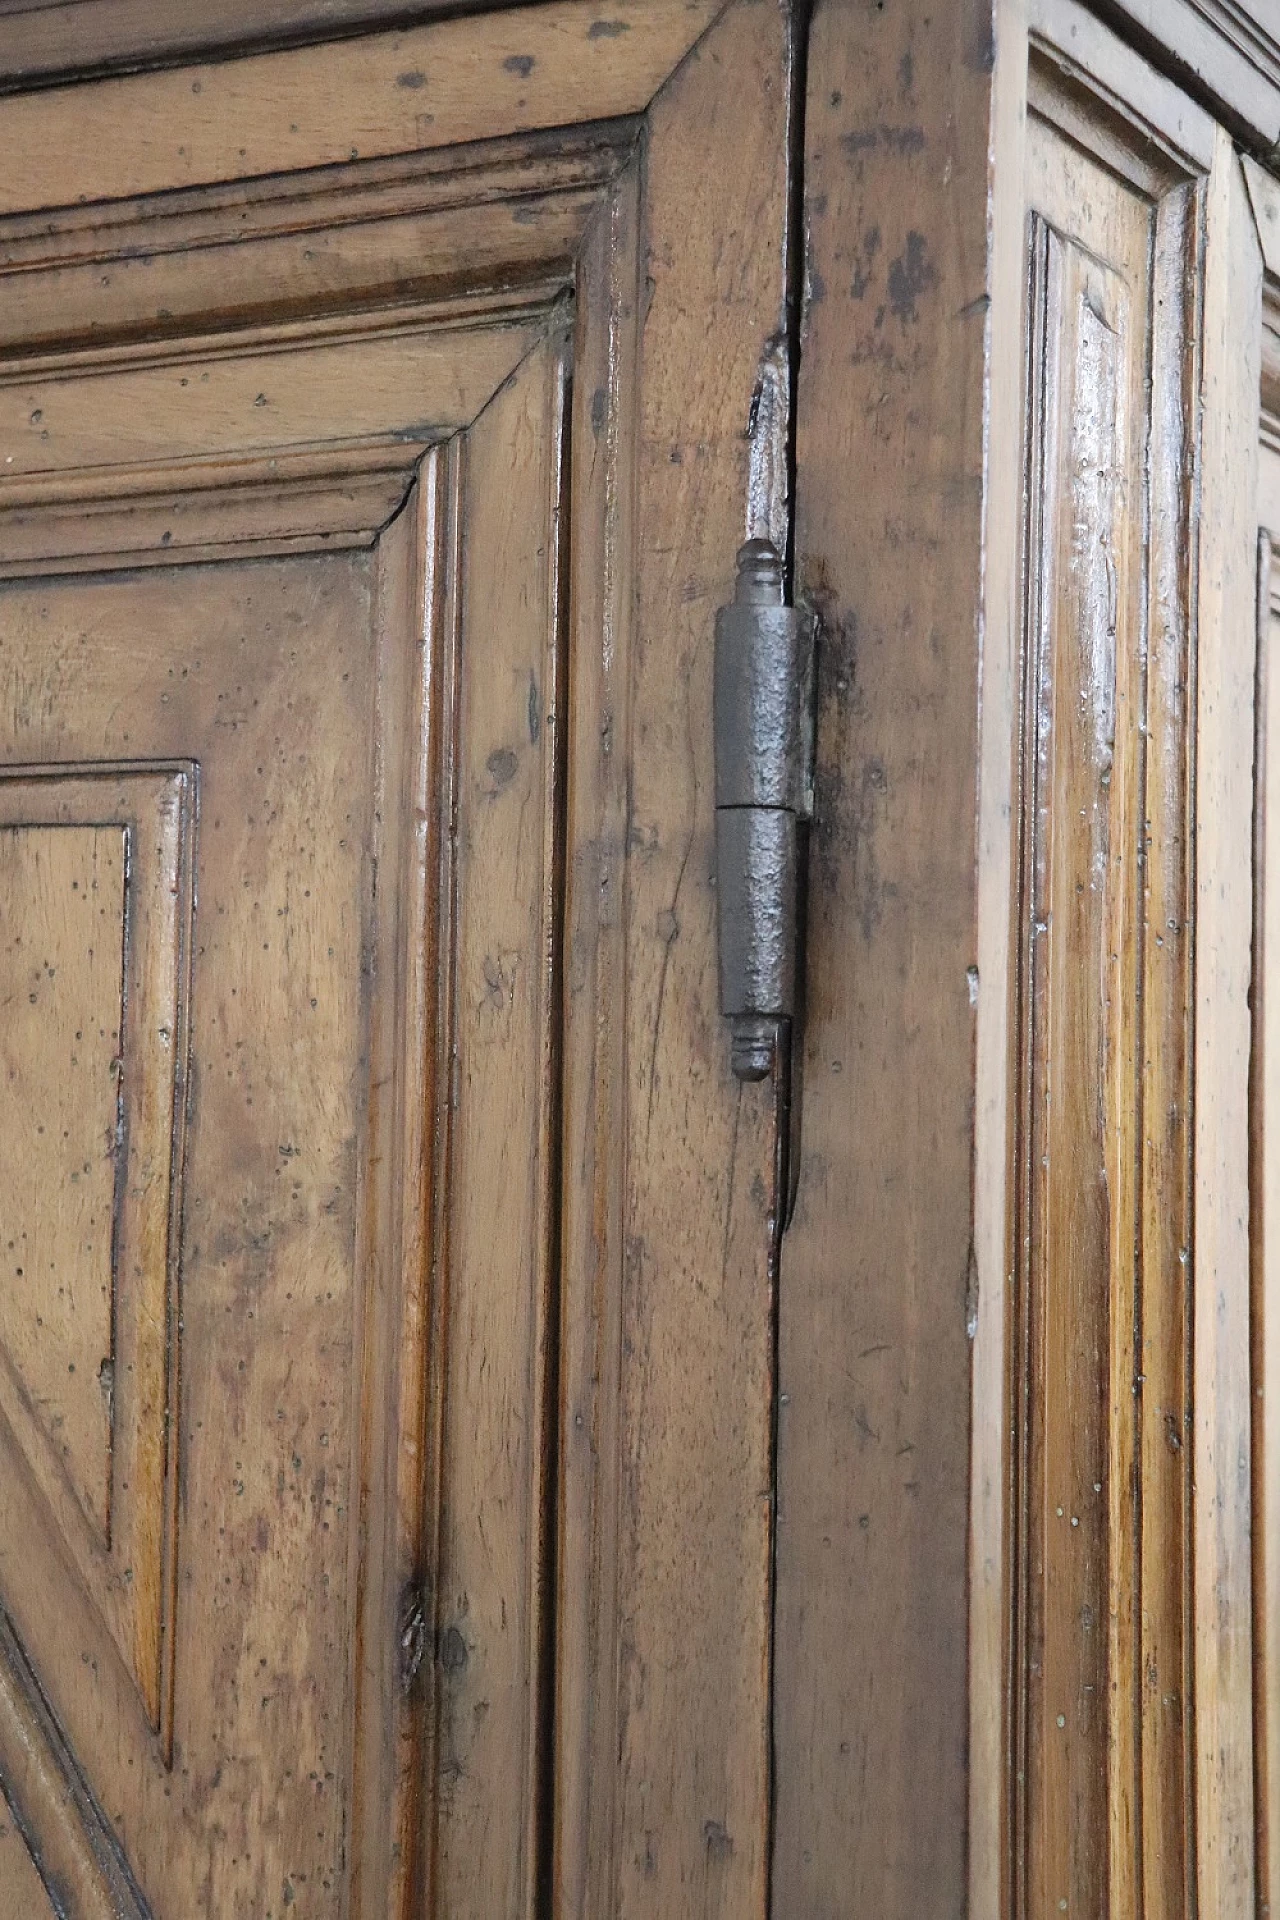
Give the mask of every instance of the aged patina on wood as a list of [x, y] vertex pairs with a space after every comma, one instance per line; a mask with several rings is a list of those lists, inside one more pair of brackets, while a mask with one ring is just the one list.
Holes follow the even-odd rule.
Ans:
[[0, 1669], [0, 1775], [15, 1812], [0, 1859], [5, 1904], [42, 1872], [61, 1911], [152, 1914], [764, 1913], [767, 1875], [774, 1090], [733, 1081], [715, 1007], [710, 638], [743, 538], [785, 522], [785, 418], [758, 404], [785, 325], [791, 32], [773, 6], [568, 3], [20, 93], [0, 127], [0, 862], [6, 1085], [0, 1589], [13, 1637]]
[[[1260, 10], [1219, 0], [817, 1], [801, 125], [794, 29], [766, 0], [570, 0], [458, 18], [373, 0], [248, 0], [161, 16], [150, 0], [0, 7], [0, 959], [4, 986], [0, 1347], [0, 1895], [28, 1912], [607, 1915], [1249, 1915], [1275, 1904], [1278, 1592], [1269, 1021], [1270, 596], [1256, 531], [1272, 530], [1274, 425], [1280, 58]], [[778, 1277], [776, 1088], [734, 1084], [715, 1004], [710, 639], [744, 537], [788, 538], [787, 466], [795, 470], [794, 585], [824, 620], [795, 1216]]]
[[[1250, 1507], [1247, 1130], [1257, 425], [1262, 278], [1256, 202], [1214, 108], [1227, 112], [1228, 65], [1188, 74], [1168, 46], [1128, 44], [1087, 9], [1049, 0], [990, 8], [819, 4], [813, 21], [806, 139], [807, 287], [797, 461], [797, 569], [825, 610], [800, 1190], [781, 1273], [775, 1911], [799, 1915], [1255, 1912], [1249, 1531], [1278, 1524]], [[1142, 13], [1154, 41], [1176, 11], [1248, 40], [1247, 11], [1190, 3]], [[1268, 96], [1260, 63], [1253, 107], [1227, 116], [1255, 150]]]

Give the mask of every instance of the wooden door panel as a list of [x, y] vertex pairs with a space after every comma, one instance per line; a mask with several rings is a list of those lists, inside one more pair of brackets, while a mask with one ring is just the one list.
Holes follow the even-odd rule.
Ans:
[[1144, 1895], [1158, 1911], [1180, 1912], [1188, 1896], [1188, 1798], [1192, 1533], [1191, 1053], [1193, 882], [1190, 769], [1196, 618], [1192, 501], [1186, 484], [1196, 389], [1204, 194], [1194, 165], [1172, 165], [1032, 58], [1026, 149], [1029, 260], [1021, 738], [1014, 1194], [1015, 1511], [1012, 1880], [1017, 1910], [1047, 1914], [1062, 1900], [1101, 1912]]
[[194, 66], [13, 99], [7, 105], [6, 169], [0, 213], [114, 200], [183, 187], [464, 145], [519, 133], [641, 113], [717, 15], [716, 0], [570, 1], [564, 4], [372, 34], [341, 43]]
[[[1252, 725], [1252, 555], [1261, 262], [1243, 174], [1225, 135], [1081, 11], [1045, 8], [1033, 32], [1021, 137], [1025, 380], [1019, 418], [1007, 413], [999, 516], [1021, 514], [1017, 568], [1011, 547], [996, 599], [1018, 592], [1006, 661], [1012, 787], [998, 738], [984, 766], [988, 880], [978, 1039], [985, 1104], [978, 1145], [986, 1252], [975, 1334], [973, 1772], [970, 1807], [987, 1841], [971, 1855], [970, 1900], [984, 1909], [1245, 1913], [1252, 1901], [1247, 1564], [1246, 1045], [1249, 747]], [[1011, 800], [1012, 837], [995, 816]]]
[[[176, 1319], [176, 1240], [181, 1217], [196, 772], [193, 761], [111, 764], [112, 755], [56, 766], [8, 767], [0, 779], [0, 830], [6, 901], [4, 1136], [12, 1170], [6, 1206], [9, 1268], [3, 1341], [6, 1365], [0, 1396], [7, 1470], [33, 1473], [57, 1519], [60, 1534], [141, 1693], [151, 1727], [170, 1746], [174, 1485], [165, 1444], [170, 1329]], [[6, 706], [14, 714], [34, 700], [50, 717], [56, 704], [35, 654], [10, 638]], [[42, 657], [51, 656], [47, 606], [31, 620], [15, 604], [10, 635], [23, 627]], [[50, 1210], [48, 1192], [68, 1193], [70, 1203]], [[66, 675], [65, 653], [50, 671]]]
[[[121, 1510], [142, 1506], [143, 1464], [152, 1508], [97, 1542], [60, 1485], [38, 1487], [60, 1527], [15, 1520], [0, 1549], [9, 1608], [70, 1740], [157, 1912], [175, 1911], [192, 1884], [209, 1912], [256, 1911], [342, 1882], [344, 1753], [386, 1738], [357, 1724], [367, 1695], [331, 1683], [348, 1665], [361, 1567], [347, 1564], [360, 1409], [350, 1398], [356, 1360], [364, 1260], [385, 1261], [387, 1191], [369, 1197], [359, 1256], [362, 1132], [394, 1128], [395, 1106], [370, 1085], [364, 973], [402, 968], [410, 924], [375, 926], [374, 862], [402, 868], [406, 808], [373, 828], [378, 781], [405, 759], [414, 727], [443, 727], [435, 774], [415, 812], [448, 804], [452, 855], [423, 909], [441, 922], [441, 1002], [403, 1031], [387, 1077], [397, 1092], [403, 1055], [444, 1041], [435, 1243], [447, 1249], [448, 1311], [438, 1332], [437, 1619], [405, 1578], [381, 1650], [411, 1687], [431, 1637], [439, 1637], [439, 1768], [452, 1784], [437, 1866], [448, 1911], [516, 1911], [529, 1896], [543, 1734], [550, 1280], [557, 1157], [553, 1074], [561, 895], [556, 704], [562, 624], [556, 593], [563, 333], [506, 383], [442, 474], [420, 482], [373, 550], [11, 583], [5, 592], [5, 709], [39, 772], [11, 766], [0, 784], [0, 833], [13, 822], [5, 919], [21, 935], [6, 984], [15, 997], [35, 981], [39, 1043], [18, 1054], [10, 1141], [27, 1150], [36, 1191], [13, 1258], [43, 1274], [46, 1164], [18, 1116], [55, 1116], [41, 1073], [61, 1085], [74, 1022], [55, 990], [104, 953], [117, 1004], [98, 1007], [97, 1101], [71, 1081], [104, 1191], [90, 1263], [73, 1248], [58, 1270], [113, 1278], [101, 1324], [72, 1341], [28, 1286], [11, 1295], [44, 1322], [34, 1346], [45, 1364], [120, 1375], [111, 1445], [96, 1435]], [[412, 568], [448, 537], [423, 514], [420, 487], [458, 539], [439, 582], [437, 680], [388, 704], [380, 680], [425, 614]], [[165, 1522], [165, 1407], [181, 1405], [169, 1472], [182, 1471], [177, 1619], [160, 1603], [177, 1551]], [[189, 1019], [193, 1089], [180, 1200], [168, 1168]], [[83, 875], [114, 916], [87, 937], [61, 927]], [[180, 914], [194, 887], [200, 904], [186, 993]], [[181, 1300], [169, 1301], [169, 1227], [182, 1219]], [[45, 1455], [14, 1440], [9, 1468], [38, 1481]], [[27, 848], [39, 833], [59, 847], [58, 887]], [[66, 1587], [83, 1586], [81, 1632], [67, 1632]], [[127, 1029], [120, 1041], [121, 953], [128, 922]], [[264, 1776], [271, 1784], [270, 1838], [254, 1825]], [[160, 1340], [159, 1356], [134, 1356], [139, 1322]], [[160, 1663], [175, 1699], [162, 1723]], [[158, 1222], [132, 1228], [132, 1214], [150, 1203]], [[184, 846], [184, 800], [200, 818]], [[168, 1086], [145, 1056], [161, 1048]], [[281, 1621], [305, 1622], [280, 1645]], [[86, 1653], [96, 1685], [78, 1685]]]
[[471, 504], [454, 591], [459, 640], [448, 693], [453, 703], [452, 834], [449, 1110], [440, 1171], [439, 1234], [448, 1251], [449, 1312], [439, 1337], [439, 1424], [430, 1436], [438, 1504], [438, 1623], [442, 1676], [435, 1765], [448, 1788], [434, 1881], [442, 1912], [532, 1911], [539, 1869], [537, 1828], [544, 1804], [552, 1508], [550, 1471], [555, 1423], [552, 1341], [556, 1315], [562, 868], [562, 714], [565, 614], [558, 548], [566, 366], [553, 345], [498, 395], [468, 436], [463, 484]]
[[17, 1911], [45, 1920], [54, 1913], [47, 1890], [36, 1870], [32, 1857], [13, 1820], [7, 1801], [0, 1800], [0, 1885], [4, 1886]]
[[[774, 1123], [770, 1091], [733, 1088], [715, 1015], [708, 641], [743, 533], [786, 534], [777, 335], [785, 288], [787, 40], [782, 20], [742, 5], [718, 22], [656, 1], [610, 14], [573, 4], [24, 98], [5, 200], [0, 388], [0, 991], [22, 1009], [4, 1036], [3, 1151], [23, 1169], [3, 1217], [13, 1282], [0, 1309], [0, 1779], [44, 1884], [75, 1915], [532, 1914], [553, 1885], [564, 1913], [762, 1910], [767, 1823], [769, 1317]], [[734, 174], [743, 90], [756, 99], [751, 167]], [[711, 1543], [675, 1565], [672, 1539]]]
[[[128, 993], [117, 1073], [101, 1076], [120, 1124], [104, 1124], [98, 1088], [93, 1159], [119, 1184], [116, 1244], [107, 1207], [92, 1252], [112, 1268], [112, 1334], [100, 1359], [118, 1373], [112, 1446], [100, 1450], [115, 1494], [109, 1546], [82, 1539], [45, 1486], [17, 1489], [27, 1460], [19, 1441], [5, 1448], [13, 1501], [47, 1499], [60, 1524], [14, 1515], [4, 1530], [0, 1575], [18, 1635], [157, 1912], [174, 1911], [193, 1886], [213, 1911], [270, 1907], [286, 1885], [338, 1884], [342, 1837], [338, 1774], [346, 1707], [321, 1681], [341, 1657], [349, 1601], [341, 1522], [350, 1507], [355, 1200], [352, 1177], [362, 1100], [360, 962], [370, 815], [371, 582], [363, 554], [5, 588], [5, 699], [14, 744], [68, 773], [5, 780], [6, 812], [22, 821], [140, 814], [157, 765], [183, 758], [199, 769], [163, 782], [199, 787], [194, 863], [155, 859], [147, 817], [128, 819], [129, 897], [108, 936], [144, 947], [143, 924], [195, 889], [200, 900], [190, 960], [174, 938], [156, 984]], [[181, 1199], [171, 1203], [166, 1148], [186, 1107], [170, 1064], [167, 1113], [146, 1056], [168, 1037], [181, 1051], [189, 1023], [192, 1085]], [[275, 1780], [276, 1830], [251, 1845], [247, 1755]], [[75, 1033], [55, 1000], [41, 1060], [53, 1067]], [[169, 1297], [169, 1221], [182, 1222], [180, 1294]], [[165, 1455], [180, 1484], [176, 1536], [166, 1522]], [[129, 1230], [156, 1187], [160, 1228]], [[81, 954], [69, 942], [45, 964], [70, 974]], [[304, 1630], [273, 1642], [269, 1624], [292, 1613]], [[20, 1090], [36, 1114], [50, 1110], [36, 1079]], [[33, 1242], [47, 1210], [33, 1209]], [[231, 1841], [210, 1849], [209, 1828]]]

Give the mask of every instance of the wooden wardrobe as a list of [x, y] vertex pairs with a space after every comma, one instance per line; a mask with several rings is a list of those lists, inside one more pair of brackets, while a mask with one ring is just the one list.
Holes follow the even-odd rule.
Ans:
[[[1259, 1920], [1280, 1905], [1280, 887], [1280, 14], [1254, 0], [542, 0], [509, 8], [382, 0], [0, 0], [0, 1920]], [[758, 1058], [731, 1051], [724, 934], [735, 913], [718, 655], [731, 631], [782, 631], [770, 595], [816, 636], [815, 765], [789, 735], [785, 886], [767, 899], [788, 997], [750, 1000]]]

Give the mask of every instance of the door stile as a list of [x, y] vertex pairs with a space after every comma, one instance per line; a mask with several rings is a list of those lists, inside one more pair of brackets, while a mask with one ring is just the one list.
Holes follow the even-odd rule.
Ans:
[[566, 525], [567, 709], [563, 717], [569, 773], [565, 794], [565, 916], [562, 1271], [557, 1541], [552, 1911], [566, 1916], [608, 1912], [615, 1878], [618, 1693], [617, 1633], [621, 1447], [622, 1307], [624, 1280], [623, 1189], [620, 1157], [608, 1149], [624, 1130], [625, 936], [623, 906], [628, 823], [629, 666], [633, 643], [634, 439], [638, 406], [640, 169], [635, 163], [613, 183], [585, 238], [576, 275], [573, 393], [566, 462], [570, 509]]
[[438, 1013], [433, 990], [451, 930], [437, 908], [442, 841], [439, 812], [430, 803], [441, 760], [443, 647], [440, 610], [447, 567], [456, 443], [426, 455], [402, 508], [379, 539], [376, 620], [380, 660], [374, 717], [376, 868], [382, 870], [366, 950], [374, 983], [369, 1034], [370, 1100], [358, 1270], [367, 1277], [357, 1292], [356, 1338], [360, 1354], [360, 1510], [349, 1541], [350, 1576], [358, 1596], [352, 1684], [353, 1708], [352, 1915], [407, 1912], [420, 1876], [417, 1835], [426, 1761], [421, 1696], [431, 1683], [431, 1626], [426, 1609], [424, 1505], [427, 1332], [432, 1296], [432, 1145], [439, 1122]]

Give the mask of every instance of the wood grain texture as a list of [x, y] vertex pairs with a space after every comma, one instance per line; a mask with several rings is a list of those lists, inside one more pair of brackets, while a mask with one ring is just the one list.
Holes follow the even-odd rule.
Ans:
[[[673, 73], [647, 67], [662, 8], [580, 21], [593, 86], [555, 9], [468, 27], [445, 68], [477, 115], [440, 135], [486, 143], [408, 152], [393, 113], [382, 158], [248, 181], [230, 110], [208, 119], [217, 184], [193, 191], [158, 155], [155, 196], [7, 222], [1, 523], [10, 761], [199, 761], [198, 906], [190, 1001], [194, 1075], [182, 1241], [181, 1358], [166, 1408], [180, 1493], [171, 1770], [88, 1587], [25, 1476], [0, 1485], [0, 1582], [73, 1757], [161, 1920], [192, 1896], [215, 1911], [531, 1914], [555, 1884], [563, 1912], [763, 1912], [767, 1866], [773, 1101], [732, 1083], [715, 1006], [709, 745], [711, 619], [752, 512], [785, 528], [781, 478], [750, 438], [761, 381], [776, 380], [786, 281], [788, 30], [780, 12], [743, 3]], [[503, 54], [511, 84], [559, 60], [556, 137], [511, 135], [499, 95], [476, 92], [491, 32], [553, 28], [541, 52]], [[332, 98], [360, 105], [365, 43], [322, 49]], [[231, 62], [262, 110], [282, 70]], [[673, 66], [706, 24], [686, 8], [669, 20]], [[749, 170], [738, 172], [744, 96], [756, 101]], [[114, 127], [136, 95], [88, 91]], [[56, 141], [39, 192], [60, 193]]]
[[1280, 33], [1273, 11], [1264, 0], [1112, 0], [1108, 10], [1122, 27], [1137, 29], [1149, 58], [1172, 68], [1182, 83], [1196, 88], [1234, 130], [1240, 130], [1260, 153], [1273, 149], [1280, 134]]
[[20, 1823], [29, 1850], [25, 1867], [14, 1845], [0, 1848], [0, 1888], [18, 1913], [41, 1911], [41, 1904], [17, 1906], [17, 1899], [28, 1897], [33, 1876], [42, 1887], [47, 1904], [62, 1920], [69, 1913], [82, 1920], [150, 1920], [101, 1810], [86, 1787], [6, 1615], [0, 1616], [0, 1812], [11, 1812]]
[[11, 1805], [0, 1795], [0, 1885], [9, 1890], [18, 1910], [36, 1920], [57, 1920], [48, 1894], [29, 1851], [14, 1821]]
[[1277, 824], [1280, 722], [1280, 682], [1275, 653], [1280, 625], [1275, 558], [1267, 504], [1280, 480], [1280, 462], [1264, 426], [1261, 465], [1262, 526], [1258, 550], [1253, 965], [1250, 1085], [1250, 1183], [1253, 1625], [1255, 1806], [1257, 1898], [1260, 1915], [1280, 1910], [1280, 1715], [1277, 1710], [1277, 1678], [1280, 1673], [1280, 1607], [1276, 1606], [1280, 1459], [1271, 1383], [1280, 1375], [1280, 1315], [1276, 1311], [1277, 1286], [1274, 1196], [1278, 1189], [1276, 1112], [1280, 1111], [1280, 1054], [1275, 1041], [1275, 957], [1280, 931], [1276, 923], [1280, 884]]
[[1250, 1417], [1243, 1383], [1249, 1379], [1248, 1108], [1250, 947], [1252, 923], [1252, 755], [1256, 632], [1257, 427], [1260, 381], [1262, 258], [1243, 175], [1226, 135], [1221, 136], [1209, 189], [1202, 392], [1206, 485], [1199, 546], [1196, 832], [1195, 1110], [1195, 1634], [1198, 1890], [1201, 1911], [1244, 1916], [1254, 1907], [1252, 1742], [1241, 1737], [1251, 1716]]
[[[36, 80], [64, 79], [91, 72], [169, 64], [281, 40], [308, 40], [385, 22], [401, 22], [406, 12], [405, 0], [210, 0], [210, 5], [186, 3], [178, 13], [157, 10], [153, 0], [18, 0], [18, 5], [0, 7], [0, 74], [14, 91]], [[428, 15], [434, 10], [429, 1], [416, 10]]]
[[643, 1914], [763, 1916], [768, 1902], [772, 1244], [776, 1139], [770, 1087], [734, 1082], [717, 1007], [714, 928], [711, 679], [714, 607], [731, 597], [732, 557], [748, 525], [753, 395], [785, 312], [789, 31], [781, 8], [748, 5], [731, 9], [654, 102], [643, 180], [635, 517], [636, 552], [661, 560], [639, 572], [627, 673], [628, 855], [622, 906], [627, 972], [624, 1132], [629, 1144], [623, 1199], [621, 1486], [617, 1600], [618, 1759], [613, 1899], [601, 1909], [623, 1920]]
[[1193, 580], [1185, 439], [1198, 377], [1199, 249], [1196, 188], [1173, 175], [1163, 189], [1103, 171], [1051, 126], [1060, 109], [1056, 80], [1034, 65], [1025, 175], [1032, 218], [1028, 363], [1019, 1018], [1022, 1026], [1016, 1186], [1016, 1657], [1023, 1677], [1015, 1702], [1015, 1897], [1028, 1912], [1053, 1912], [1056, 1903], [1124, 1910], [1143, 1896], [1160, 1912], [1186, 1910], [1193, 1859], [1187, 1806], [1190, 1352], [1189, 1023], [1190, 795]]
[[[11, 1475], [6, 1477], [0, 1576], [24, 1646], [154, 1911], [180, 1910], [193, 1888], [210, 1907], [277, 1909], [289, 1884], [341, 1886], [347, 1697], [319, 1677], [341, 1672], [349, 1604], [344, 1559], [353, 1467], [349, 1409], [353, 1335], [353, 1178], [361, 1083], [360, 961], [368, 816], [368, 559], [362, 556], [207, 570], [150, 571], [78, 583], [6, 589], [8, 735], [44, 760], [170, 759], [194, 748], [201, 763], [199, 898], [191, 993], [195, 1095], [188, 1136], [181, 1285], [181, 1379], [139, 1428], [169, 1445], [180, 1466], [171, 1768], [93, 1599]], [[263, 1819], [258, 1755], [269, 1756], [274, 1816]], [[171, 1320], [162, 1309], [147, 1330], [164, 1341]], [[300, 742], [323, 737], [329, 752], [311, 756]], [[211, 1850], [208, 1833], [221, 1827], [230, 1841]], [[284, 1072], [278, 1035], [290, 1031]]]
[[637, 338], [640, 315], [639, 169], [613, 187], [596, 217], [582, 256], [578, 297], [573, 348], [576, 387], [592, 404], [573, 408], [569, 434], [570, 681], [564, 732], [571, 777], [565, 794], [566, 852], [563, 1150], [567, 1172], [563, 1215], [556, 1594], [556, 1787], [553, 1812], [552, 1898], [564, 1914], [582, 1917], [609, 1910], [615, 1878], [616, 1756], [621, 1705], [617, 1683], [618, 1569], [622, 1521], [620, 1460], [625, 1168], [608, 1147], [624, 1128], [626, 988], [623, 887], [628, 849], [629, 757], [615, 748], [628, 734], [633, 605], [626, 558], [633, 550]]
[[[59, 828], [30, 825], [0, 828], [2, 1000], [6, 1012], [3, 1069], [0, 1073], [0, 1123], [9, 1153], [6, 1285], [0, 1298], [0, 1340], [20, 1393], [27, 1398], [93, 1524], [104, 1540], [110, 1533], [111, 1374], [112, 1369], [125, 948], [126, 829], [107, 825]], [[50, 1186], [67, 1196], [54, 1214], [42, 1202]]]
[[800, 393], [796, 548], [798, 583], [821, 607], [817, 809], [811, 903], [800, 1195], [782, 1252], [777, 1653], [777, 1842], [773, 1886], [779, 1916], [958, 1915], [964, 1911], [966, 1834], [966, 1604], [971, 1248], [974, 896], [987, 178], [992, 49], [987, 8], [826, 3], [816, 8], [809, 57], [806, 199], [808, 274]]
[[640, 112], [719, 10], [721, 0], [564, 0], [563, 4], [515, 10], [149, 75], [131, 76], [15, 97], [6, 103], [0, 142], [0, 213], [118, 199], [187, 185], [317, 167]]
[[[1243, 539], [1241, 501], [1253, 498], [1252, 453], [1241, 450], [1244, 392], [1257, 381], [1258, 255], [1230, 146], [1092, 24], [1076, 35], [1077, 10], [1037, 7], [1023, 168], [1030, 212], [1025, 421], [1013, 420], [1006, 388], [989, 468], [977, 1139], [981, 1262], [974, 1398], [974, 1781], [971, 1902], [974, 1912], [1247, 1910], [1249, 1705], [1237, 1692], [1249, 1669], [1240, 1631], [1242, 1428], [1248, 1430], [1237, 1285], [1211, 1304], [1214, 1268], [1201, 1266], [1202, 1216], [1214, 1265], [1233, 1256], [1198, 1101], [1206, 1051], [1217, 1060], [1210, 1099], [1222, 1124], [1240, 1128], [1245, 1055], [1231, 1052], [1248, 938], [1215, 842], [1209, 956], [1196, 928], [1206, 908], [1207, 809], [1236, 808], [1249, 757], [1241, 749], [1240, 612], [1218, 598], [1243, 567], [1252, 583], [1252, 538]], [[1006, 1104], [1013, 1048], [1003, 1023], [1011, 1003], [1024, 1022], [1020, 1108]], [[1022, 924], [1022, 988], [990, 1005], [988, 983], [1007, 995], [1009, 924]], [[997, 324], [1007, 345], [1019, 304], [1009, 261]], [[1007, 1610], [1018, 1639], [1011, 1701], [998, 1623]], [[1020, 819], [1021, 876], [1011, 885], [1007, 810]], [[1002, 1464], [1002, 1402], [1023, 1448]], [[1090, 750], [1090, 718], [1103, 685], [1107, 723]], [[1237, 329], [1229, 353], [1213, 345], [1229, 307]], [[1215, 272], [1237, 277], [1215, 321]], [[1071, 888], [1045, 884], [1060, 861], [1077, 867]], [[1009, 534], [1022, 518], [1024, 565], [1015, 570]], [[1020, 790], [1004, 759], [1011, 741], [1023, 757]], [[1088, 449], [1105, 416], [1111, 452]], [[1070, 322], [1071, 273], [1087, 287]], [[1094, 957], [1076, 950], [1092, 913]], [[1236, 1730], [1229, 1762], [1221, 1746], [1227, 1719]], [[1011, 157], [1024, 145], [1022, 129], [1005, 135]], [[1238, 742], [1228, 777], [1220, 741]]]
[[[0, 834], [11, 855], [6, 882], [11, 990], [22, 1005], [9, 1029], [4, 1129], [13, 1175], [14, 1272], [6, 1344], [10, 1370], [0, 1388], [5, 1466], [33, 1477], [139, 1690], [166, 1754], [172, 1738], [173, 1588], [176, 1469], [166, 1430], [178, 1363], [176, 1222], [181, 1211], [185, 1126], [194, 792], [192, 768], [5, 769], [0, 779]], [[60, 893], [63, 911], [51, 922], [13, 864], [22, 848], [44, 868], [39, 891]], [[73, 1441], [69, 1476], [49, 1475], [38, 1430]], [[53, 1381], [60, 1374], [80, 1397], [72, 1426]], [[86, 834], [100, 858], [79, 873], [73, 848], [89, 851]], [[49, 1193], [66, 1189], [69, 1203], [50, 1219]], [[100, 1423], [96, 1450], [85, 1422], [91, 1411]], [[86, 1498], [86, 1473], [97, 1479], [101, 1499]], [[63, 1218], [74, 1236], [58, 1241]], [[49, 950], [36, 962], [32, 940]]]

